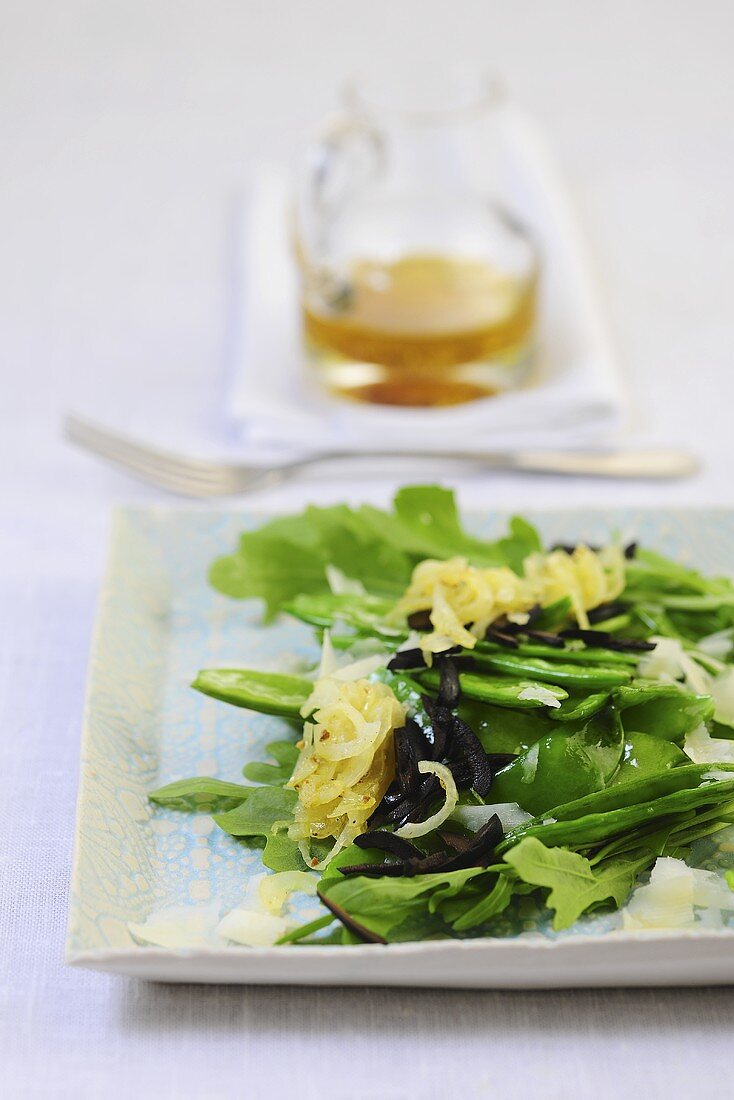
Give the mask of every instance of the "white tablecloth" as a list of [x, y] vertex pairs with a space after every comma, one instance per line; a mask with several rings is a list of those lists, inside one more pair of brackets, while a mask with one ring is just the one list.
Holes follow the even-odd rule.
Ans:
[[[729, 57], [734, 21], [727, 0], [671, 5], [660, 0], [530, 2], [499, 7], [472, 0], [375, 0], [369, 4], [107, 0], [103, 3], [6, 2], [0, 57], [0, 347], [0, 678], [0, 1094], [10, 1097], [208, 1097], [398, 1098], [459, 1096], [577, 1098], [726, 1096], [731, 1093], [730, 1034], [734, 993], [729, 990], [485, 993], [164, 987], [67, 970], [62, 958], [85, 664], [111, 503], [161, 498], [65, 448], [57, 436], [60, 411], [69, 404], [189, 434], [192, 445], [219, 439], [227, 339], [228, 205], [255, 156], [286, 156], [304, 127], [326, 111], [339, 73], [380, 55], [389, 64], [411, 48], [432, 59], [442, 49], [502, 66], [520, 100], [550, 128], [575, 189], [624, 363], [654, 437], [697, 448], [707, 465], [700, 478], [678, 485], [604, 485], [426, 469], [458, 485], [463, 505], [731, 504], [734, 241], [734, 98]], [[252, 504], [271, 509], [345, 497], [386, 501], [396, 477], [365, 470], [348, 483], [328, 477], [256, 497]]]

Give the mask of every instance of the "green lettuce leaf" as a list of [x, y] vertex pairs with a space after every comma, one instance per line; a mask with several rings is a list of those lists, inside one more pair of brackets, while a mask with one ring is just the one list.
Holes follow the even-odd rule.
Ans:
[[365, 505], [355, 510], [345, 505], [322, 508], [308, 506], [301, 514], [274, 519], [257, 530], [244, 533], [235, 552], [215, 560], [210, 571], [211, 584], [220, 592], [234, 598], [260, 598], [266, 603], [266, 616], [271, 618], [283, 605], [299, 595], [329, 591], [324, 567], [332, 563], [348, 577], [361, 581], [369, 592], [394, 599], [407, 587], [415, 563], [426, 557], [466, 556], [474, 565], [508, 565], [518, 571], [525, 556], [541, 547], [538, 534], [528, 522], [516, 516], [510, 523], [509, 535], [493, 542], [470, 536], [462, 527], [452, 491], [436, 485], [403, 487], [397, 494], [390, 512]]
[[641, 867], [650, 861], [648, 856], [636, 860], [624, 859], [613, 859], [594, 868], [584, 856], [564, 848], [547, 848], [538, 838], [526, 838], [505, 853], [504, 858], [523, 882], [548, 889], [547, 905], [555, 911], [553, 926], [556, 931], [567, 928], [592, 906], [613, 899], [618, 908], [627, 899]]
[[[366, 933], [368, 938], [389, 942], [407, 939], [422, 939], [429, 928], [431, 934], [450, 934], [450, 926], [441, 918], [440, 907], [443, 902], [458, 895], [468, 883], [480, 876], [493, 877], [483, 868], [475, 867], [452, 872], [420, 875], [410, 878], [371, 878], [359, 876], [338, 879], [334, 877], [323, 878], [319, 888], [319, 896], [326, 906], [343, 922]], [[472, 894], [467, 903], [468, 908], [476, 903], [476, 894]]]
[[289, 741], [276, 741], [269, 743], [266, 747], [266, 751], [278, 763], [274, 764], [255, 762], [246, 764], [243, 769], [243, 773], [246, 778], [254, 782], [275, 786], [285, 786], [293, 772], [299, 751], [295, 744]]
[[292, 821], [297, 800], [297, 795], [295, 791], [279, 786], [250, 787], [246, 799], [236, 807], [226, 812], [213, 814], [214, 820], [218, 826], [231, 835], [237, 837], [263, 836], [267, 838], [273, 835], [272, 830], [273, 825], [279, 822]]
[[253, 788], [242, 785], [206, 777], [196, 777], [170, 783], [150, 793], [148, 797], [153, 803], [167, 808], [185, 811], [202, 813], [220, 811], [228, 811], [239, 805], [250, 796]]

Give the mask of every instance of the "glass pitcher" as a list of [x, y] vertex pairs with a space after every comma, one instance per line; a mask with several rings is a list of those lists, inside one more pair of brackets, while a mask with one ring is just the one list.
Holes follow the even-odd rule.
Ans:
[[539, 261], [532, 237], [494, 197], [492, 129], [499, 96], [489, 81], [465, 72], [444, 77], [429, 73], [412, 75], [408, 81], [352, 82], [343, 91], [343, 112], [308, 150], [296, 195], [296, 251], [301, 279], [304, 342], [309, 363], [329, 390], [360, 402], [405, 406], [445, 406], [466, 402], [515, 387], [532, 365]]

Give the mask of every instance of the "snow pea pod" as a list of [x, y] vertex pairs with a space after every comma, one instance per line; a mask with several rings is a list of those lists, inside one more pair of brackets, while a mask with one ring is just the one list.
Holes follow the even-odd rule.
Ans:
[[313, 682], [304, 678], [279, 673], [240, 669], [206, 669], [200, 671], [192, 684], [193, 688], [218, 700], [261, 713], [298, 719], [301, 708], [313, 690]]
[[479, 641], [474, 650], [465, 651], [467, 655], [482, 653], [500, 654], [521, 658], [527, 657], [544, 659], [555, 662], [576, 664], [614, 666], [618, 665], [636, 667], [640, 656], [632, 653], [605, 650], [598, 647], [556, 648], [546, 645], [519, 642], [518, 647], [510, 650], [505, 646], [487, 641]]
[[734, 606], [734, 592], [724, 592], [713, 595], [692, 595], [654, 590], [650, 591], [638, 591], [627, 589], [624, 596], [626, 601], [638, 603], [653, 603], [670, 610], [705, 611], [716, 611], [723, 607], [729, 607]]
[[516, 802], [529, 813], [540, 814], [561, 803], [565, 803], [604, 788], [618, 769], [624, 751], [624, 739], [619, 716], [612, 705], [608, 706], [581, 725], [573, 728], [556, 727], [554, 732], [538, 741], [496, 776], [492, 789], [492, 799], [501, 802]]
[[549, 719], [554, 708], [525, 710], [497, 706], [464, 698], [460, 703], [458, 710], [459, 717], [468, 724], [477, 735], [487, 753], [521, 753], [545, 736], [554, 731], [554, 725]]
[[618, 770], [612, 780], [612, 785], [617, 785], [660, 773], [672, 767], [683, 766], [690, 762], [685, 753], [670, 742], [643, 732], [635, 732], [626, 735], [623, 756]]
[[614, 691], [614, 701], [622, 712], [622, 722], [626, 730], [647, 733], [665, 740], [679, 742], [695, 727], [713, 717], [714, 703], [709, 695], [698, 695], [687, 691], [677, 683], [662, 683], [655, 681], [637, 680]]
[[330, 627], [336, 622], [346, 623], [361, 632], [392, 638], [401, 638], [407, 635], [404, 626], [391, 626], [386, 620], [394, 606], [393, 602], [385, 598], [369, 595], [338, 595], [330, 593], [301, 593], [283, 606], [283, 610], [304, 622], [319, 627]]
[[[462, 695], [468, 698], [505, 707], [534, 708], [548, 705], [542, 698], [535, 697], [534, 693], [550, 692], [552, 696], [560, 701], [567, 698], [568, 693], [560, 686], [507, 676], [487, 676], [476, 673], [462, 672], [459, 676]], [[439, 688], [440, 674], [435, 668], [416, 673], [416, 678], [423, 684], [435, 690]]]
[[552, 721], [569, 722], [587, 719], [601, 710], [611, 697], [610, 691], [602, 691], [590, 694], [569, 693], [569, 697], [561, 703], [560, 707], [549, 709], [548, 716]]
[[693, 789], [706, 782], [713, 772], [731, 772], [734, 780], [734, 765], [720, 764], [690, 764], [615, 787], [610, 787], [603, 791], [554, 808], [553, 815], [557, 820], [568, 820], [590, 813], [602, 813], [660, 798], [685, 789]]
[[490, 654], [481, 652], [475, 653], [475, 659], [481, 664], [506, 674], [530, 676], [542, 682], [568, 687], [595, 689], [613, 687], [629, 682], [632, 676], [631, 669], [593, 666], [584, 667], [547, 661], [540, 658], [525, 658], [514, 653], [502, 653]]
[[[731, 779], [705, 782], [698, 786], [678, 789], [660, 797], [638, 802], [626, 802], [615, 808], [588, 813], [582, 816], [561, 819], [556, 816], [560, 810], [567, 812], [570, 807], [554, 808], [545, 822], [537, 819], [518, 827], [507, 835], [497, 850], [499, 854], [526, 836], [536, 836], [549, 846], [565, 846], [584, 847], [600, 843], [662, 818], [675, 819], [703, 807], [730, 803], [734, 795], [734, 774]], [[651, 781], [642, 779], [636, 782], [624, 783], [577, 801], [569, 806], [577, 806], [594, 798], [608, 796], [614, 793], [627, 793]], [[663, 775], [675, 777], [688, 768], [674, 768]]]

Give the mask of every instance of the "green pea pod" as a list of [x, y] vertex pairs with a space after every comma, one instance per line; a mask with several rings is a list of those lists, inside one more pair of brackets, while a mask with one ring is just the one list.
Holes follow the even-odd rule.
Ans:
[[667, 684], [654, 681], [637, 680], [614, 691], [614, 701], [622, 712], [622, 721], [626, 730], [647, 733], [665, 740], [679, 742], [693, 729], [713, 716], [714, 704], [710, 696], [688, 692], [675, 682]]
[[549, 719], [560, 722], [573, 722], [586, 719], [599, 712], [609, 700], [611, 696], [609, 691], [602, 691], [590, 694], [569, 693], [569, 697], [561, 703], [560, 707], [549, 709], [548, 714]]
[[505, 674], [530, 676], [539, 681], [569, 687], [595, 689], [618, 686], [628, 682], [632, 677], [631, 671], [621, 668], [590, 666], [584, 667], [547, 661], [540, 658], [525, 658], [514, 653], [500, 653], [492, 654], [477, 652], [474, 658], [481, 664]]
[[466, 655], [476, 655], [480, 653], [499, 654], [521, 658], [540, 658], [553, 662], [592, 665], [636, 667], [639, 656], [631, 653], [606, 650], [596, 647], [587, 647], [571, 648], [567, 646], [561, 649], [546, 645], [519, 642], [517, 647], [510, 650], [505, 646], [487, 641], [479, 641], [474, 649], [465, 651]]
[[[553, 697], [560, 701], [568, 697], [568, 693], [560, 686], [506, 676], [485, 676], [480, 674], [466, 672], [459, 675], [462, 695], [467, 698], [506, 707], [527, 708], [535, 708], [548, 705], [541, 699], [531, 697], [533, 692], [550, 692]], [[439, 687], [440, 677], [437, 670], [432, 669], [416, 673], [416, 679], [435, 690]]]
[[313, 682], [304, 678], [279, 673], [240, 669], [206, 669], [200, 671], [192, 685], [194, 689], [221, 701], [262, 713], [293, 718], [299, 718], [301, 708], [313, 690]]
[[626, 601], [641, 603], [654, 603], [669, 610], [694, 611], [717, 611], [721, 608], [734, 606], [734, 592], [724, 592], [713, 595], [693, 595], [651, 590], [646, 591], [627, 589], [624, 596]]
[[555, 713], [552, 708], [527, 710], [511, 709], [469, 699], [462, 699], [459, 705], [458, 714], [472, 729], [477, 735], [487, 753], [521, 753], [545, 736], [554, 731], [554, 725], [549, 719], [551, 713]]
[[671, 742], [662, 739], [643, 732], [635, 732], [626, 735], [623, 757], [619, 768], [612, 781], [613, 785], [629, 782], [657, 774], [673, 767], [684, 766], [690, 762], [690, 758]]
[[[624, 804], [615, 809], [592, 813], [566, 820], [557, 819], [558, 808], [553, 809], [545, 821], [529, 822], [508, 834], [497, 850], [499, 854], [526, 836], [535, 836], [549, 846], [572, 846], [576, 848], [595, 845], [657, 820], [667, 818], [672, 820], [704, 807], [730, 803], [734, 796], [734, 774], [731, 779], [706, 782], [697, 787], [680, 789], [661, 797], [641, 802]], [[649, 780], [641, 780], [607, 788], [601, 795], [609, 795], [614, 792], [626, 793]], [[675, 768], [663, 774], [667, 776], [676, 776], [687, 768]], [[586, 800], [581, 798], [574, 806]]]
[[[691, 765], [672, 768], [660, 773], [616, 785], [550, 809], [547, 817], [527, 822], [508, 833], [500, 848], [508, 848], [526, 835], [534, 835], [550, 845], [581, 847], [599, 842], [667, 815], [687, 812], [701, 806], [727, 800], [734, 794], [734, 765]], [[730, 780], [712, 779], [725, 773], [732, 774]]]
[[620, 765], [624, 747], [624, 739], [619, 715], [613, 706], [607, 705], [604, 709], [579, 726], [572, 728], [557, 727], [551, 734], [541, 739], [497, 775], [492, 787], [492, 800], [499, 802], [515, 802], [528, 812], [536, 815], [547, 811], [561, 800], [567, 802], [602, 789], [608, 784]]
[[336, 622], [346, 623], [361, 632], [392, 638], [400, 638], [406, 636], [406, 628], [397, 624], [394, 628], [385, 620], [395, 606], [393, 602], [384, 598], [370, 595], [337, 595], [330, 593], [301, 593], [283, 606], [283, 610], [304, 622], [319, 627], [330, 627]]
[[593, 628], [610, 633], [615, 633], [631, 626], [633, 621], [632, 615], [628, 613], [623, 613], [604, 620], [596, 620]]
[[582, 798], [570, 803], [556, 806], [553, 810], [553, 817], [559, 820], [569, 820], [590, 813], [602, 813], [660, 798], [681, 790], [697, 788], [701, 783], [711, 782], [706, 778], [714, 773], [731, 772], [734, 779], [734, 765], [720, 764], [691, 764], [647, 777]]
[[565, 623], [571, 614], [572, 609], [572, 605], [570, 597], [565, 596], [543, 608], [533, 623], [534, 628], [543, 630], [552, 631], [557, 629]]

